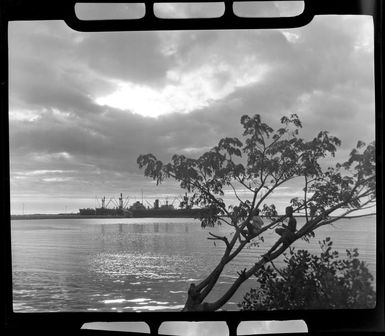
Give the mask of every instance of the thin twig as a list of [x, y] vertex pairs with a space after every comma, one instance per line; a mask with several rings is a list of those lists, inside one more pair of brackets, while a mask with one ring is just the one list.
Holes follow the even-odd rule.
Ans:
[[288, 281], [288, 278], [284, 276], [280, 270], [276, 267], [272, 260], [270, 260], [270, 262], [273, 267], [278, 274], [286, 281]]
[[211, 240], [220, 240], [224, 242], [225, 242], [225, 243], [228, 249], [230, 247], [229, 242], [227, 238], [228, 237], [222, 236], [218, 236], [210, 232], [209, 233], [212, 237], [213, 238], [209, 237], [206, 239]]

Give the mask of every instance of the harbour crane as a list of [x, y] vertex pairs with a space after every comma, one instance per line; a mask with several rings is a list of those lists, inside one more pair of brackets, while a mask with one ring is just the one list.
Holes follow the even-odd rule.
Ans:
[[129, 196], [127, 196], [124, 202], [123, 207], [126, 208], [127, 208], [129, 201]]
[[174, 203], [178, 198], [178, 196], [174, 198], [171, 204], [172, 206]]
[[100, 202], [98, 197], [96, 195], [95, 197], [97, 202], [99, 206], [99, 207], [103, 208], [107, 207], [105, 205], [105, 196], [102, 197], [101, 202]]
[[[105, 208], [108, 208], [108, 206], [111, 202], [113, 199], [114, 198], [110, 198], [106, 205], [105, 204]], [[104, 198], [105, 200], [105, 197]]]

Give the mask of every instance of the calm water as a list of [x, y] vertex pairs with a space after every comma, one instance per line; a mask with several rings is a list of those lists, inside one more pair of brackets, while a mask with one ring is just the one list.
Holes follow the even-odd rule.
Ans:
[[[88, 311], [163, 311], [180, 310], [184, 304], [189, 283], [196, 282], [209, 273], [221, 258], [223, 247], [220, 241], [214, 246], [213, 241], [207, 240], [208, 232], [225, 233], [228, 229], [224, 226], [213, 229], [202, 229], [198, 221], [191, 219], [162, 219], [146, 218], [144, 219], [69, 219], [12, 221], [12, 250], [14, 311], [19, 312]], [[296, 242], [295, 246], [319, 253], [318, 241], [328, 236], [333, 237], [334, 247], [345, 257], [345, 249], [359, 248], [360, 258], [366, 261], [372, 274], [375, 275], [375, 217], [339, 221], [336, 225], [319, 229], [310, 245], [303, 241]], [[245, 249], [225, 271], [219, 281], [219, 286], [209, 299], [214, 299], [226, 289], [236, 277], [236, 272], [254, 263], [277, 236], [272, 231], [265, 234], [265, 242], [263, 246]], [[249, 279], [223, 309], [232, 310], [237, 309], [236, 304], [241, 301], [245, 291], [256, 286], [255, 280]], [[301, 226], [300, 218], [297, 226]]]

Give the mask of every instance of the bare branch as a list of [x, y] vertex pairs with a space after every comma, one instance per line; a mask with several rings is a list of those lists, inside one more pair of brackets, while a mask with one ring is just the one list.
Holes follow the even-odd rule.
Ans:
[[[348, 216], [344, 218], [346, 219], [352, 219], [357, 218], [368, 217], [376, 215], [376, 213], [368, 213], [370, 214], [357, 215], [353, 216]], [[368, 209], [374, 207], [372, 206], [368, 207], [359, 209], [361, 210], [364, 209]]]
[[305, 181], [304, 196], [304, 202], [305, 210], [306, 222], [308, 222], [308, 213], [307, 200], [308, 184], [308, 179], [307, 175], [303, 176], [305, 177]]
[[240, 275], [238, 276], [242, 278], [246, 276], [247, 267], [246, 269], [245, 267], [242, 271], [238, 271], [237, 274]]
[[276, 267], [272, 260], [270, 260], [271, 265], [272, 265], [275, 270], [284, 280], [288, 281], [287, 277], [285, 277], [281, 271]]
[[224, 242], [225, 242], [225, 243], [228, 249], [229, 248], [230, 248], [229, 242], [227, 238], [228, 237], [223, 236], [219, 236], [214, 234], [210, 232], [208, 233], [212, 236], [211, 238], [209, 237], [206, 239], [213, 240], [220, 240]]
[[229, 184], [233, 190], [234, 194], [240, 203], [244, 203], [243, 202], [238, 195], [237, 191], [236, 190], [232, 183], [229, 183]]
[[226, 224], [230, 226], [234, 227], [234, 224], [233, 224], [227, 220], [227, 217], [221, 216], [218, 217]]
[[[346, 217], [348, 215], [361, 209], [362, 208], [354, 208], [346, 210], [345, 212], [335, 217], [330, 218], [329, 215], [335, 211], [335, 210], [345, 208], [343, 207], [353, 200], [341, 202], [327, 210], [321, 215], [320, 215], [315, 219], [308, 222], [297, 232], [298, 236], [302, 237], [308, 233], [322, 226], [327, 225]], [[372, 201], [370, 200], [361, 205], [364, 206]], [[358, 197], [354, 199], [359, 199], [362, 197]]]
[[293, 176], [291, 177], [290, 177], [281, 181], [282, 182], [278, 182], [279, 180], [280, 179], [275, 180], [275, 184], [270, 188], [267, 188], [268, 190], [261, 198], [258, 202], [256, 206], [256, 207], [260, 207], [262, 203], [276, 188], [289, 181], [299, 176]]
[[254, 192], [254, 189], [249, 186], [245, 183], [244, 183], [243, 179], [237, 178], [237, 179], [241, 185], [245, 187], [247, 189], [252, 192]]
[[[239, 276], [226, 292], [215, 302], [207, 304], [210, 310], [216, 310], [223, 306], [231, 297], [240, 286], [240, 285], [254, 274], [260, 269], [268, 262], [275, 259], [279, 256], [289, 247], [284, 245], [275, 252], [268, 257], [264, 256], [249, 269], [248, 270], [244, 270], [240, 273], [238, 273]], [[294, 239], [297, 240], [298, 238]]]

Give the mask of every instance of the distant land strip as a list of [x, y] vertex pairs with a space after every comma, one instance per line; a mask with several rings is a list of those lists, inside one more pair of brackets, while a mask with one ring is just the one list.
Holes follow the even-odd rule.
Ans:
[[[28, 220], [51, 219], [82, 219], [91, 218], [95, 219], [100, 218], [200, 218], [204, 214], [205, 210], [201, 209], [183, 209], [179, 210], [168, 211], [160, 210], [140, 210], [132, 211], [132, 217], [123, 216], [115, 215], [81, 215], [77, 213], [73, 213], [45, 214], [33, 214], [15, 215], [11, 215], [11, 220]], [[348, 216], [343, 218], [349, 219], [372, 216], [376, 216], [376, 213], [367, 214], [352, 216]], [[298, 215], [294, 217], [301, 218], [305, 218], [305, 215]], [[339, 217], [337, 216], [330, 216], [333, 217]]]
[[33, 214], [15, 215], [11, 215], [11, 220], [23, 220], [46, 219], [70, 219], [99, 218], [200, 218], [208, 210], [204, 209], [186, 209], [170, 210], [152, 209], [150, 210], [134, 210], [130, 211], [130, 216], [124, 215], [125, 214], [119, 215], [118, 214], [114, 215], [108, 214], [109, 215], [90, 214], [88, 215], [84, 214], [74, 213], [66, 214], [68, 213], [50, 214]]

